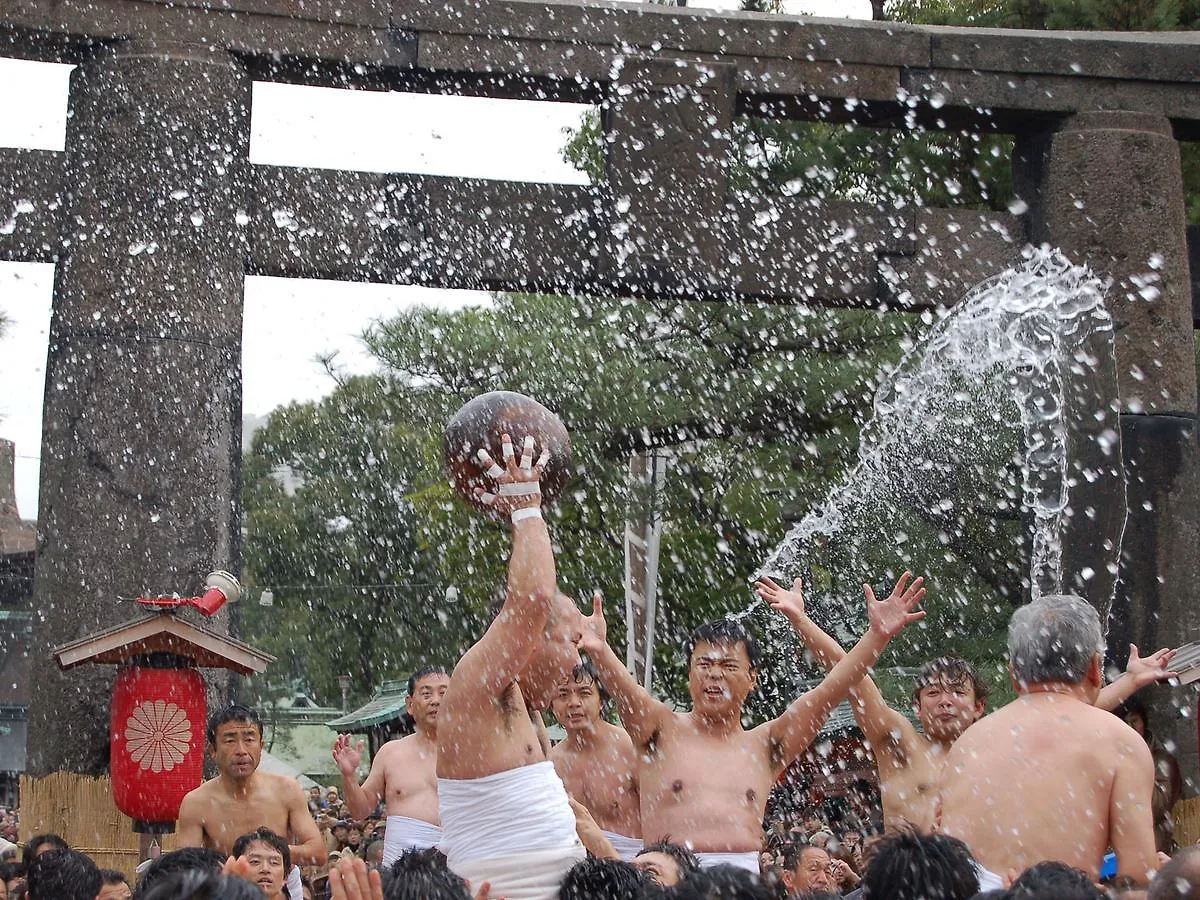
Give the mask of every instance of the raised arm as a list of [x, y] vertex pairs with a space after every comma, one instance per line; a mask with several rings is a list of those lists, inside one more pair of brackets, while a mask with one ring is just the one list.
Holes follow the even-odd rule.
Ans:
[[1142, 688], [1159, 681], [1174, 677], [1177, 673], [1169, 670], [1169, 665], [1176, 654], [1175, 650], [1164, 648], [1144, 658], [1140, 657], [1137, 646], [1131, 643], [1129, 658], [1125, 672], [1116, 680], [1102, 689], [1094, 705], [1111, 712], [1115, 710], [1126, 700]]
[[361, 739], [355, 748], [351, 735], [339, 733], [332, 751], [333, 758], [343, 777], [343, 794], [346, 808], [351, 818], [361, 821], [369, 817], [380, 801], [385, 787], [385, 777], [387, 746], [382, 747], [373, 760], [371, 770], [363, 784], [359, 786], [357, 771], [366, 744]]
[[308, 808], [307, 800], [298, 783], [289, 779], [282, 779], [286, 782], [290, 782], [287, 792], [288, 825], [291, 836], [289, 847], [292, 863], [297, 866], [317, 866], [324, 865], [328, 858], [328, 849]]
[[593, 596], [593, 614], [585, 618], [579, 648], [587, 654], [595, 666], [605, 690], [614, 698], [621, 721], [635, 746], [639, 748], [645, 746], [668, 721], [672, 711], [664, 704], [655, 698], [639, 683], [615, 654], [607, 642], [601, 594], [597, 591]]
[[482, 499], [511, 519], [512, 543], [505, 600], [502, 608], [484, 636], [459, 662], [455, 672], [464, 674], [456, 683], [474, 683], [481, 688], [480, 698], [496, 698], [513, 682], [530, 657], [545, 641], [545, 631], [556, 594], [556, 572], [550, 537], [541, 513], [540, 478], [546, 455], [533, 465], [534, 442], [530, 436], [525, 439], [519, 464], [515, 459], [510, 436], [506, 434], [501, 438], [506, 467], [502, 468], [482, 449], [478, 458], [499, 487], [497, 493], [478, 491]]
[[914, 610], [925, 594], [921, 578], [907, 584], [910, 574], [904, 573], [890, 597], [883, 601], [877, 601], [869, 585], [864, 584], [870, 625], [860, 640], [833, 668], [820, 684], [794, 701], [780, 717], [767, 724], [773, 745], [779, 749], [775, 762], [779, 769], [784, 768], [811, 744], [831, 711], [868, 672], [893, 637], [909, 624], [924, 617], [924, 612]]
[[[890, 756], [897, 741], [915, 740], [917, 736], [912, 724], [900, 713], [889, 706], [871, 677], [866, 676], [850, 688], [849, 695], [855, 719], [878, 760]], [[828, 673], [846, 656], [846, 652], [834, 638], [823, 631], [806, 613], [801, 579], [795, 579], [791, 590], [786, 590], [765, 576], [756, 583], [756, 591], [772, 608], [785, 616], [804, 645]], [[923, 579], [917, 577], [910, 587], [917, 590], [923, 585]], [[896, 589], [903, 593], [907, 574], [897, 584]]]

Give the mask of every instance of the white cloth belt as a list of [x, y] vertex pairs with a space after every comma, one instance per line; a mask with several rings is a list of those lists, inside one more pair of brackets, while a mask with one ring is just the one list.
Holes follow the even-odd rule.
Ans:
[[407, 849], [427, 849], [438, 845], [442, 836], [442, 828], [423, 820], [397, 815], [388, 815], [386, 823], [382, 864], [386, 868], [390, 867]]
[[557, 900], [562, 881], [571, 868], [586, 857], [586, 851], [581, 844], [574, 847], [510, 854], [500, 857], [463, 862], [452, 868], [456, 873], [470, 882], [473, 891], [478, 890], [485, 882], [490, 884], [491, 896], [499, 896], [507, 900]]
[[293, 866], [287, 876], [285, 883], [285, 893], [293, 900], [303, 900], [303, 889], [301, 871], [298, 866]]
[[706, 852], [694, 851], [702, 869], [710, 868], [717, 865], [726, 864], [747, 870], [756, 874], [760, 873], [759, 855], [758, 851], [736, 852]]
[[576, 835], [575, 818], [562, 783], [551, 762], [545, 761], [474, 779], [437, 779], [442, 838], [439, 846], [446, 853], [450, 869], [471, 880], [477, 890], [484, 880], [492, 883], [492, 895], [512, 900], [538, 900], [556, 897], [560, 881], [567, 870], [586, 854]]
[[534, 851], [570, 848], [579, 844], [574, 816], [564, 787], [551, 762], [544, 761], [475, 779], [438, 779], [439, 808], [443, 835], [441, 845], [452, 869], [461, 861], [484, 859]]
[[1002, 878], [989, 870], [985, 868], [976, 861], [974, 866], [979, 882], [979, 893], [996, 890], [1005, 890], [1007, 887]]
[[635, 838], [602, 829], [602, 833], [610, 842], [623, 860], [630, 861], [640, 853], [644, 846], [642, 838]]

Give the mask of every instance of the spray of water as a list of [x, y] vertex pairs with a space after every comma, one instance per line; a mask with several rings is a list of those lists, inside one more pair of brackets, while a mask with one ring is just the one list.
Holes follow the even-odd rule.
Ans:
[[[1112, 321], [1103, 304], [1103, 285], [1088, 269], [1075, 266], [1056, 250], [1028, 248], [1022, 263], [977, 286], [913, 348], [876, 394], [872, 416], [862, 431], [858, 460], [843, 479], [793, 528], [759, 570], [787, 584], [794, 575], [809, 575], [833, 546], [842, 565], [862, 565], [858, 549], [867, 534], [877, 543], [884, 533], [904, 560], [905, 522], [917, 517], [946, 534], [985, 509], [1007, 504], [1012, 519], [1022, 521], [1029, 551], [1028, 587], [1033, 597], [1063, 591], [1063, 541], [1069, 525], [1072, 486], [1079, 478], [1120, 477], [1119, 467], [1081, 473], [1072, 467], [1071, 423], [1076, 420], [1115, 422], [1116, 385]], [[822, 599], [820, 579], [809, 595], [809, 608], [836, 630], [861, 616], [861, 597], [830, 590]], [[764, 617], [767, 644], [791, 647], [790, 630], [775, 616]], [[1106, 426], [1094, 431], [1100, 440], [1120, 446], [1114, 430]], [[854, 586], [877, 573], [858, 571], [846, 579]], [[1121, 539], [1118, 533], [1110, 553], [1114, 567]], [[760, 602], [747, 608], [739, 617], [761, 608]]]

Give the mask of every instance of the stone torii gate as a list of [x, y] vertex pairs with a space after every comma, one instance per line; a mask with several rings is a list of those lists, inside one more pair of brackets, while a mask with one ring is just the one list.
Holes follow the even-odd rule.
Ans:
[[[0, 259], [56, 263], [43, 441], [29, 771], [105, 771], [107, 694], [100, 676], [58, 673], [46, 649], [121, 619], [112, 596], [198, 582], [210, 569], [238, 567], [240, 360], [243, 285], [246, 274], [369, 280], [450, 287], [860, 304], [910, 310], [955, 301], [963, 289], [1012, 261], [1025, 241], [1048, 242], [1113, 279], [1129, 518], [1115, 608], [1113, 643], [1176, 644], [1200, 627], [1191, 585], [1199, 561], [1192, 300], [1178, 140], [1200, 140], [1200, 36], [1194, 33], [1130, 34], [991, 31], [704, 12], [626, 3], [501, 0], [8, 0], [0, 4], [0, 54], [75, 64], [65, 153], [0, 150]], [[578, 187], [252, 165], [248, 159], [253, 81], [601, 103], [608, 141], [606, 184]], [[726, 181], [729, 131], [736, 115], [1013, 134], [1020, 215], [734, 194]], [[1088, 529], [1122, 514], [1120, 493], [1081, 485], [1065, 569], [1076, 574], [1099, 559]], [[1195, 767], [1195, 727], [1189, 720], [1175, 729], [1186, 769]], [[1114, 575], [1099, 569], [1079, 590], [1105, 598]]]

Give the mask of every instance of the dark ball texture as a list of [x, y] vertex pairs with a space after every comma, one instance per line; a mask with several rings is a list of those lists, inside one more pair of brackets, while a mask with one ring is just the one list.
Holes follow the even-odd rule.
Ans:
[[535, 463], [545, 449], [550, 456], [542, 471], [541, 486], [543, 506], [549, 506], [560, 494], [570, 479], [571, 447], [567, 430], [557, 415], [532, 398], [514, 392], [496, 391], [476, 397], [463, 406], [448, 422], [443, 437], [444, 458], [451, 485], [461, 498], [476, 511], [496, 518], [495, 512], [474, 497], [476, 486], [495, 494], [495, 483], [478, 463], [477, 450], [484, 447], [499, 466], [504, 466], [501, 437], [506, 432], [510, 437], [519, 463], [525, 436], [532, 435], [535, 443], [533, 458]]

